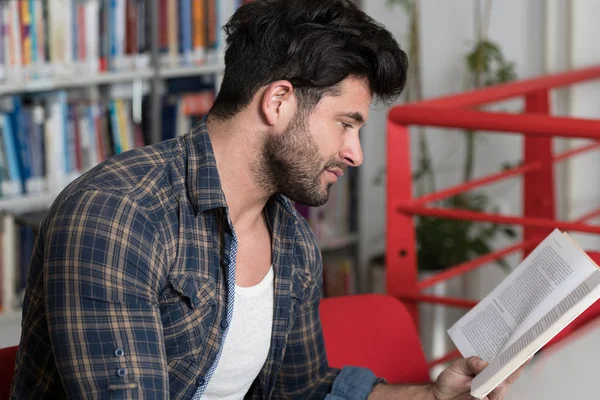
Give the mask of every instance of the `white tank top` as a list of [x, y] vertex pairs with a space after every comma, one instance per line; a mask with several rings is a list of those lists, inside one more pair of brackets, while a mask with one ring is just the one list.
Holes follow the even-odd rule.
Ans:
[[242, 400], [261, 370], [266, 360], [270, 346], [273, 315], [273, 270], [272, 265], [267, 274], [257, 285], [250, 287], [240, 287], [236, 285], [236, 291], [232, 319], [217, 366], [203, 394], [202, 399], [213, 400]]

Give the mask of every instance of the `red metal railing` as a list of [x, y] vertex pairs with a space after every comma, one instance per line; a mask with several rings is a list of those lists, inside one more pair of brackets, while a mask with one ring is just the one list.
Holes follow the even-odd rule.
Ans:
[[[552, 152], [552, 139], [556, 137], [600, 139], [600, 120], [550, 116], [550, 91], [560, 87], [600, 78], [600, 66], [598, 66], [506, 84], [391, 108], [388, 117], [387, 148], [387, 213], [386, 280], [387, 292], [405, 301], [414, 319], [418, 321], [417, 302], [425, 302], [457, 307], [471, 308], [477, 302], [470, 300], [422, 294], [422, 290], [470, 271], [512, 253], [522, 250], [525, 254], [553, 229], [594, 233], [600, 233], [600, 226], [585, 224], [587, 220], [600, 215], [600, 208], [573, 221], [558, 221], [555, 216], [554, 184], [553, 167], [555, 163], [583, 153], [600, 148], [600, 143], [593, 143], [555, 155]], [[413, 198], [409, 132], [409, 125], [470, 129], [524, 135], [523, 165], [417, 198]], [[450, 268], [422, 281], [418, 280], [417, 252], [414, 222], [415, 215], [520, 225], [524, 228], [522, 241], [465, 263]], [[511, 216], [463, 210], [428, 207], [429, 203], [504, 179], [523, 176], [523, 216]], [[521, 114], [475, 110], [470, 108], [518, 97], [525, 97], [525, 112]], [[456, 351], [431, 362], [432, 366], [458, 356]]]

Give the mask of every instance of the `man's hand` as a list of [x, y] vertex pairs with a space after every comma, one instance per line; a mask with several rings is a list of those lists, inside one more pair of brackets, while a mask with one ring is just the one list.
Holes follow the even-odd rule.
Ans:
[[[447, 369], [442, 372], [435, 383], [427, 385], [416, 386], [412, 385], [394, 385], [380, 384], [375, 387], [368, 400], [471, 400], [474, 398], [470, 394], [472, 381], [474, 377], [482, 371], [487, 366], [486, 362], [477, 357], [471, 357], [466, 359], [460, 359], [456, 361]], [[488, 400], [503, 400], [510, 385], [517, 380], [523, 369], [529, 361], [527, 361], [498, 387], [485, 398]]]
[[[477, 357], [471, 357], [466, 359], [460, 359], [456, 361], [447, 369], [442, 372], [433, 386], [432, 392], [434, 400], [464, 400], [473, 399], [470, 395], [471, 383], [475, 375], [479, 374], [487, 365], [486, 362]], [[490, 400], [502, 400], [506, 394], [509, 387], [513, 382], [517, 380], [528, 361], [509, 377], [498, 387], [486, 397]]]

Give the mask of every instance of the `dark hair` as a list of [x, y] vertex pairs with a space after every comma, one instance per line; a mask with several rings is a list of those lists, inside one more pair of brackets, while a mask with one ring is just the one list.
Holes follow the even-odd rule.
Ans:
[[288, 80], [295, 88], [300, 107], [309, 109], [315, 106], [322, 97], [347, 77], [352, 76], [368, 79], [372, 94], [377, 99], [385, 102], [393, 100], [400, 94], [406, 82], [407, 56], [390, 33], [349, 0], [256, 0], [240, 7], [224, 27], [226, 35], [225, 71], [220, 90], [210, 113], [219, 118], [230, 118], [248, 105], [259, 88], [277, 80]]

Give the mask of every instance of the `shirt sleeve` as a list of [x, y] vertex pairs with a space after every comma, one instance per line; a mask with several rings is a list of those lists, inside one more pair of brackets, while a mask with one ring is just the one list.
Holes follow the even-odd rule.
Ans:
[[44, 238], [44, 284], [46, 311], [52, 347], [59, 375], [69, 398], [114, 398], [165, 399], [169, 398], [167, 365], [159, 311], [156, 299], [160, 271], [166, 270], [157, 231], [147, 216], [133, 200], [123, 195], [90, 190], [75, 194], [63, 201], [49, 220]]
[[312, 400], [317, 399], [324, 400], [366, 400], [377, 382], [381, 381], [368, 369], [350, 366], [339, 369], [329, 367], [326, 352], [319, 311], [319, 307], [321, 296], [322, 274], [322, 259], [317, 249], [316, 283], [308, 292], [307, 299], [299, 307], [293, 327], [289, 334], [283, 363], [275, 385], [276, 398]]

